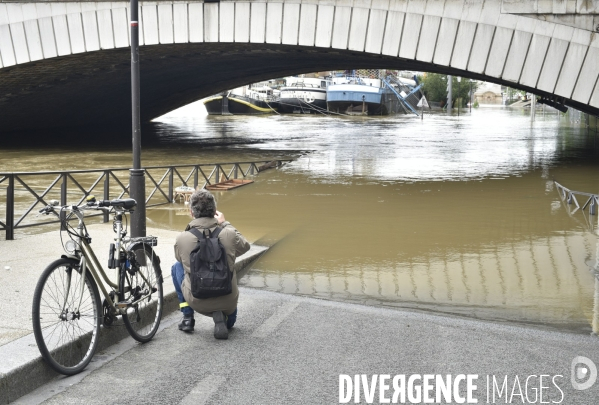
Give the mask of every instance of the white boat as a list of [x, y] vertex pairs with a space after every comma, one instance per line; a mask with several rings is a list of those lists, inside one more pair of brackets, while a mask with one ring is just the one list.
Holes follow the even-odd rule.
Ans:
[[331, 83], [331, 79], [319, 78], [308, 78], [290, 77], [285, 79], [287, 83], [280, 90], [279, 111], [285, 113], [316, 113], [326, 111], [326, 98], [327, 88]]

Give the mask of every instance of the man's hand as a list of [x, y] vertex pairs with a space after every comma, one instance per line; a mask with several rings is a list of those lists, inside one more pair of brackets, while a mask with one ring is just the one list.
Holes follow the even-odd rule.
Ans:
[[217, 220], [218, 224], [223, 224], [221, 223], [225, 222], [225, 217], [223, 213], [217, 210], [215, 215], [214, 216]]

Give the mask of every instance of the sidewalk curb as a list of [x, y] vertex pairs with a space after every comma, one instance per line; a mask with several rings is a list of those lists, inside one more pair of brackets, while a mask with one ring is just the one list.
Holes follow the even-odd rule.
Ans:
[[[50, 368], [45, 362], [39, 353], [33, 334], [30, 334], [0, 347], [0, 371], [0, 387], [0, 404], [7, 404], [32, 391], [60, 375]], [[124, 327], [104, 328], [102, 325], [96, 354], [101, 351], [130, 335]], [[235, 269], [238, 274], [243, 274], [251, 264], [267, 251], [267, 247], [252, 245], [251, 250], [236, 260]], [[179, 309], [179, 302], [175, 290], [165, 294], [163, 298], [163, 318], [169, 314]], [[170, 274], [170, 265], [163, 262], [161, 266], [163, 275]]]

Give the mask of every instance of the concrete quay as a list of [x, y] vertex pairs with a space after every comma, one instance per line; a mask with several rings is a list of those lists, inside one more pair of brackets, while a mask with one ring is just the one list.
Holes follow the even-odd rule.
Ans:
[[[226, 404], [339, 404], [340, 374], [360, 378], [360, 399], [355, 402], [355, 396], [345, 403], [381, 403], [379, 379], [376, 383], [372, 402], [367, 401], [361, 375], [370, 385], [374, 376], [387, 375], [385, 397], [390, 400], [394, 394], [392, 381], [395, 376], [405, 375], [405, 403], [426, 403], [421, 400], [408, 402], [408, 379], [413, 375], [450, 375], [453, 382], [460, 375], [475, 376], [473, 397], [480, 403], [513, 404], [531, 403], [596, 404], [599, 396], [599, 383], [584, 391], [574, 390], [570, 380], [572, 360], [578, 356], [585, 356], [599, 364], [599, 340], [595, 337], [435, 315], [321, 300], [240, 287], [239, 316], [226, 342], [213, 338], [213, 321], [209, 318], [197, 315], [194, 333], [185, 333], [178, 330], [179, 315], [173, 315], [163, 322], [164, 327], [149, 344], [141, 345], [127, 339], [99, 353], [82, 375], [58, 378], [17, 401], [18, 405], [49, 404]], [[494, 377], [500, 388], [506, 380], [502, 395], [490, 389], [487, 402], [487, 375], [492, 385]], [[466, 381], [459, 383], [460, 396], [466, 397]], [[423, 387], [423, 381], [416, 381], [415, 387]], [[427, 396], [435, 398], [435, 388]], [[455, 401], [455, 396], [449, 403], [473, 403]]]
[[[42, 359], [36, 344], [32, 328], [31, 308], [35, 286], [42, 271], [52, 262], [64, 254], [58, 230], [41, 234], [27, 236], [17, 240], [0, 242], [0, 404], [8, 403], [33, 390], [54, 378], [58, 375]], [[158, 245], [154, 249], [160, 258], [164, 281], [164, 317], [178, 309], [178, 301], [171, 278], [170, 266], [175, 262], [173, 245], [178, 232], [160, 229], [148, 229], [146, 234], [158, 237]], [[87, 226], [92, 240], [92, 245], [101, 264], [108, 263], [108, 247], [113, 239], [112, 223]], [[102, 327], [97, 353], [128, 336], [127, 330], [119, 325], [108, 328]], [[239, 274], [253, 261], [266, 251], [266, 247], [252, 245], [250, 251], [237, 259], [235, 267]], [[108, 276], [115, 276], [115, 270], [108, 270]], [[63, 238], [68, 236], [63, 232]]]
[[[301, 297], [245, 288], [240, 288], [239, 318], [227, 341], [217, 341], [212, 337], [213, 325], [211, 318], [196, 316], [195, 333], [187, 334], [178, 330], [177, 303], [168, 271], [173, 260], [172, 242], [177, 232], [152, 229], [147, 232], [159, 237], [158, 251], [165, 276], [166, 310], [161, 329], [150, 343], [142, 345], [129, 338], [124, 328], [103, 329], [100, 346], [87, 370], [74, 377], [58, 376], [43, 362], [31, 333], [31, 303], [34, 286], [42, 269], [63, 251], [56, 231], [0, 244], [0, 323], [3, 339], [0, 348], [0, 405], [13, 401], [17, 404], [111, 403], [152, 404], [279, 404], [283, 403], [306, 404], [340, 403], [340, 374], [349, 376], [353, 382], [358, 374], [360, 398], [356, 403], [367, 403], [361, 375], [370, 384], [374, 376], [389, 375], [386, 398], [391, 398], [394, 392], [392, 377], [404, 375], [406, 384], [411, 375], [477, 376], [475, 398], [479, 403], [534, 403], [593, 404], [599, 396], [599, 383], [584, 391], [575, 390], [570, 382], [572, 360], [583, 355], [599, 365], [599, 341], [596, 337], [409, 311], [382, 308]], [[89, 227], [101, 263], [107, 259], [104, 249], [112, 235], [110, 223]], [[490, 399], [487, 395], [487, 381], [506, 387], [500, 395], [491, 384]], [[378, 382], [373, 403], [380, 403]], [[261, 254], [266, 248], [252, 247], [254, 254]], [[459, 385], [460, 396], [465, 394], [466, 384]], [[543, 397], [538, 396], [541, 386], [545, 387]], [[245, 259], [254, 257], [251, 250]], [[526, 402], [520, 393], [532, 401]]]

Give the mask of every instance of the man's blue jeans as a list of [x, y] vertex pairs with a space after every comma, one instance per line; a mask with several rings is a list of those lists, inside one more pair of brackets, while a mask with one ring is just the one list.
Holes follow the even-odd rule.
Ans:
[[182, 284], [185, 275], [184, 268], [181, 262], [176, 262], [171, 269], [171, 274], [175, 289], [177, 293], [180, 304], [180, 308], [184, 315], [185, 316], [193, 316], [194, 310], [190, 307], [189, 307], [183, 295], [182, 290]]
[[[180, 304], [180, 308], [184, 315], [185, 316], [190, 316], [194, 313], [193, 309], [189, 307], [183, 295], [182, 290], [182, 284], [185, 275], [184, 268], [181, 262], [177, 262], [172, 266], [171, 271], [172, 279], [177, 293]], [[227, 316], [227, 328], [230, 329], [232, 328], [236, 321], [237, 313], [237, 308], [233, 313]]]

